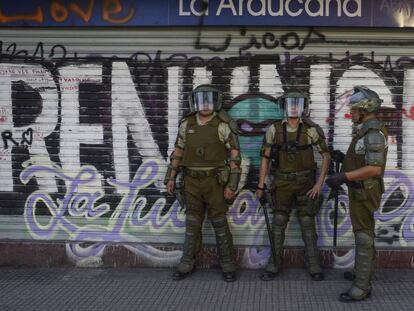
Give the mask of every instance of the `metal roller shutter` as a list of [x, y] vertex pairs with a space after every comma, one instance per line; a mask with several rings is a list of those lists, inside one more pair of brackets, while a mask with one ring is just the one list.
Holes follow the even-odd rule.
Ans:
[[[236, 245], [248, 247], [267, 244], [262, 212], [258, 211], [253, 192], [257, 179], [261, 133], [278, 112], [272, 99], [278, 96], [288, 87], [294, 86], [311, 94], [311, 118], [322, 126], [331, 147], [345, 151], [351, 138], [351, 122], [339, 96], [359, 83], [376, 90], [384, 100], [382, 116], [387, 122], [390, 131], [385, 193], [377, 217], [377, 246], [388, 248], [412, 247], [414, 210], [412, 201], [414, 157], [413, 136], [414, 105], [413, 31], [405, 29], [255, 28], [186, 28], [97, 29], [63, 28], [26, 28], [0, 29], [1, 46], [0, 82], [0, 125], [2, 136], [0, 151], [0, 239], [5, 240], [92, 241], [153, 244], [181, 243], [183, 238], [184, 213], [173, 197], [165, 197], [165, 188], [162, 183], [168, 157], [173, 148], [180, 118], [188, 112], [187, 97], [194, 86], [204, 83], [213, 83], [225, 93], [225, 108], [236, 119], [245, 121], [241, 143], [243, 162], [243, 176], [238, 197], [228, 213]], [[328, 189], [324, 188], [325, 200], [318, 218], [319, 245], [329, 248], [332, 244], [333, 226], [333, 200], [327, 200]], [[340, 196], [339, 245], [352, 246], [353, 237], [347, 206], [346, 194]], [[295, 219], [289, 223], [286, 246], [301, 245], [300, 230]], [[204, 230], [204, 242], [214, 243], [211, 226], [206, 222]]]

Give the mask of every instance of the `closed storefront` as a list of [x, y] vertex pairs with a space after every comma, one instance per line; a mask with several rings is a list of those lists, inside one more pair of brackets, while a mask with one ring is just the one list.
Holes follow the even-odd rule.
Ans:
[[[175, 264], [179, 258], [184, 229], [184, 210], [174, 196], [167, 196], [163, 179], [174, 145], [180, 119], [189, 112], [188, 96], [196, 85], [212, 83], [224, 93], [224, 107], [239, 124], [243, 174], [238, 194], [229, 211], [229, 221], [242, 266], [255, 268], [266, 262], [269, 251], [264, 218], [254, 195], [260, 163], [260, 148], [266, 128], [283, 114], [275, 99], [288, 89], [295, 88], [310, 94], [311, 118], [323, 127], [329, 147], [345, 152], [351, 140], [352, 130], [346, 99], [354, 85], [365, 85], [376, 91], [384, 101], [380, 115], [389, 127], [389, 148], [384, 192], [380, 209], [376, 214], [376, 244], [379, 249], [412, 251], [414, 246], [414, 42], [409, 1], [396, 6], [395, 1], [215, 1], [172, 1], [153, 4], [154, 16], [150, 15], [150, 1], [32, 1], [22, 8], [14, 4], [2, 5], [0, 11], [0, 126], [2, 139], [0, 145], [0, 238], [2, 242], [58, 242], [66, 245], [66, 256], [76, 261], [93, 256], [102, 256], [110, 245], [115, 244], [129, 251], [149, 265], [166, 266]], [[324, 201], [317, 219], [319, 246], [331, 251], [334, 231], [334, 201], [328, 187], [324, 186]], [[348, 200], [345, 189], [339, 195], [338, 246], [348, 249], [354, 244], [348, 208]], [[295, 219], [289, 224], [286, 245], [293, 248], [303, 245], [299, 227]], [[206, 221], [203, 231], [203, 241], [208, 244], [215, 244], [212, 227]]]

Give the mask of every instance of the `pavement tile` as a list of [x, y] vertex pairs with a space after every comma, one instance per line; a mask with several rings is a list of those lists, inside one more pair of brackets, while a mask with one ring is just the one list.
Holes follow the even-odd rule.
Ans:
[[233, 283], [224, 282], [220, 271], [215, 269], [200, 269], [183, 281], [171, 281], [172, 269], [132, 268], [17, 268], [5, 267], [0, 269], [0, 310], [57, 310], [61, 311], [72, 310], [178, 310], [182, 311], [189, 310], [235, 310], [239, 311], [248, 310], [290, 310], [309, 311], [337, 310], [370, 310], [374, 311], [391, 310], [414, 310], [414, 271], [407, 269], [381, 269], [377, 271], [374, 278], [372, 299], [352, 304], [344, 304], [337, 301], [338, 295], [349, 287], [350, 283], [342, 278], [342, 271], [330, 269], [326, 271], [326, 280], [321, 282], [313, 282], [304, 269], [289, 269], [284, 271], [274, 281], [264, 282], [259, 279], [260, 270], [238, 270], [238, 281]]

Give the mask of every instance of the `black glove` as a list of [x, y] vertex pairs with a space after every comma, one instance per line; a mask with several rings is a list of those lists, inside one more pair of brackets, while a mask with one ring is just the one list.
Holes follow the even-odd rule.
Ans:
[[266, 206], [264, 205], [268, 202], [267, 201], [265, 197], [266, 194], [264, 194], [259, 200], [260, 203], [259, 210], [261, 206], [262, 206]]
[[334, 174], [328, 178], [326, 179], [326, 183], [329, 187], [334, 188], [339, 188], [342, 184], [347, 182], [348, 180], [345, 174], [345, 173], [341, 172], [343, 173], [338, 173]]
[[339, 150], [334, 150], [331, 152], [331, 156], [333, 160], [333, 161], [341, 163], [343, 163], [343, 162], [345, 158], [345, 154]]

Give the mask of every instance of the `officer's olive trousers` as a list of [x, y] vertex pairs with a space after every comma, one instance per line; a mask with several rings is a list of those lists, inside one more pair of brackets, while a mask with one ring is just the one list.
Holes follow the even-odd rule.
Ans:
[[374, 211], [379, 208], [381, 199], [381, 192], [377, 189], [371, 189], [370, 191], [362, 189], [355, 189], [349, 188], [349, 202], [351, 220], [355, 237], [355, 248], [356, 252], [355, 257], [355, 267], [354, 265], [355, 278], [349, 292], [350, 295], [357, 299], [363, 298], [365, 296], [371, 291], [371, 281], [374, 270], [375, 260], [375, 246], [374, 242], [375, 236], [375, 226]]
[[272, 186], [274, 190], [273, 197], [275, 198], [273, 222], [272, 226], [276, 253], [276, 262], [270, 257], [269, 263], [266, 268], [267, 271], [277, 273], [281, 267], [283, 252], [283, 247], [285, 236], [285, 232], [293, 206], [296, 207], [303, 240], [305, 245], [305, 264], [310, 274], [322, 272], [317, 245], [317, 237], [315, 221], [315, 217], [317, 210], [312, 205], [306, 194], [313, 186], [313, 178], [296, 178], [298, 179], [287, 180], [277, 179]]
[[183, 249], [183, 255], [177, 269], [181, 272], [188, 272], [193, 269], [195, 261], [195, 257], [201, 237], [202, 226], [206, 212], [213, 228], [215, 232], [220, 264], [223, 272], [235, 272], [233, 239], [227, 221], [226, 214], [228, 210], [228, 205], [224, 198], [224, 185], [219, 185], [215, 176], [196, 178], [187, 175], [184, 180], [184, 188], [186, 200], [186, 228], [185, 239]]

